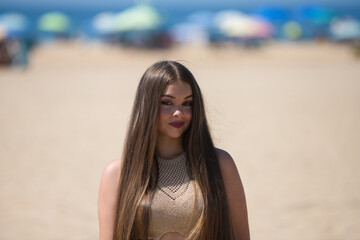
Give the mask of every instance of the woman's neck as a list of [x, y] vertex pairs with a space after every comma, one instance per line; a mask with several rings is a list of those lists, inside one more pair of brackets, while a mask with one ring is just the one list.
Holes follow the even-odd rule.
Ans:
[[167, 138], [165, 139], [160, 137], [157, 142], [157, 149], [156, 147], [157, 155], [160, 157], [166, 159], [171, 159], [177, 156], [184, 151], [183, 148], [182, 143], [182, 139], [180, 138], [173, 139], [171, 138]]

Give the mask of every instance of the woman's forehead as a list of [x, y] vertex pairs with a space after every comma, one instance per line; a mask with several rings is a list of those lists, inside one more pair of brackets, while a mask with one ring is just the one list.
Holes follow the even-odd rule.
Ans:
[[163, 94], [165, 95], [178, 96], [187, 96], [192, 95], [192, 91], [191, 87], [188, 83], [180, 81], [175, 81], [167, 86]]

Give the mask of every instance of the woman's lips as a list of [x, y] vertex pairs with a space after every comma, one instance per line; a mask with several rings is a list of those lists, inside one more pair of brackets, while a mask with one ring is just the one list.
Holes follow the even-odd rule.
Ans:
[[184, 124], [184, 122], [182, 121], [174, 121], [176, 122], [171, 122], [170, 125], [176, 128], [181, 128]]

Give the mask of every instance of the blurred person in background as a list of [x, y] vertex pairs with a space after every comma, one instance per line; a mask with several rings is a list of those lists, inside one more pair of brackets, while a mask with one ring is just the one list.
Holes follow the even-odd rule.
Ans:
[[10, 65], [11, 61], [11, 57], [9, 52], [8, 49], [7, 42], [5, 38], [1, 38], [0, 36], [0, 66], [5, 66]]
[[245, 195], [240, 177], [233, 159], [228, 153], [223, 150], [215, 148], [210, 133], [205, 114], [203, 99], [200, 89], [195, 79], [189, 70], [178, 62], [170, 61], [160, 61], [149, 67], [142, 77], [138, 86], [124, 147], [122, 159], [113, 161], [106, 166], [102, 175], [99, 193], [98, 205], [100, 240], [131, 239], [171, 239], [232, 240], [230, 239], [246, 240], [250, 239]]
[[0, 36], [0, 66], [4, 66], [9, 67], [11, 66], [16, 67], [20, 66], [21, 67], [26, 67], [28, 64], [28, 54], [30, 47], [30, 46], [27, 42], [17, 39], [13, 39], [1, 38]]

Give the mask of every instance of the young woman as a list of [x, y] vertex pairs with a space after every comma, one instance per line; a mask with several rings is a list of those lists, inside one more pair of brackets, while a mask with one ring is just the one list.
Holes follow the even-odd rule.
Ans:
[[243, 187], [234, 161], [227, 152], [215, 148], [211, 137], [206, 119], [203, 100], [200, 89], [195, 79], [189, 70], [178, 62], [170, 61], [160, 61], [149, 67], [142, 77], [138, 87], [123, 151], [122, 159], [113, 161], [107, 165], [103, 173], [100, 186], [98, 205], [100, 240], [154, 239], [169, 240], [188, 239], [211, 240], [250, 240], [246, 203]]

